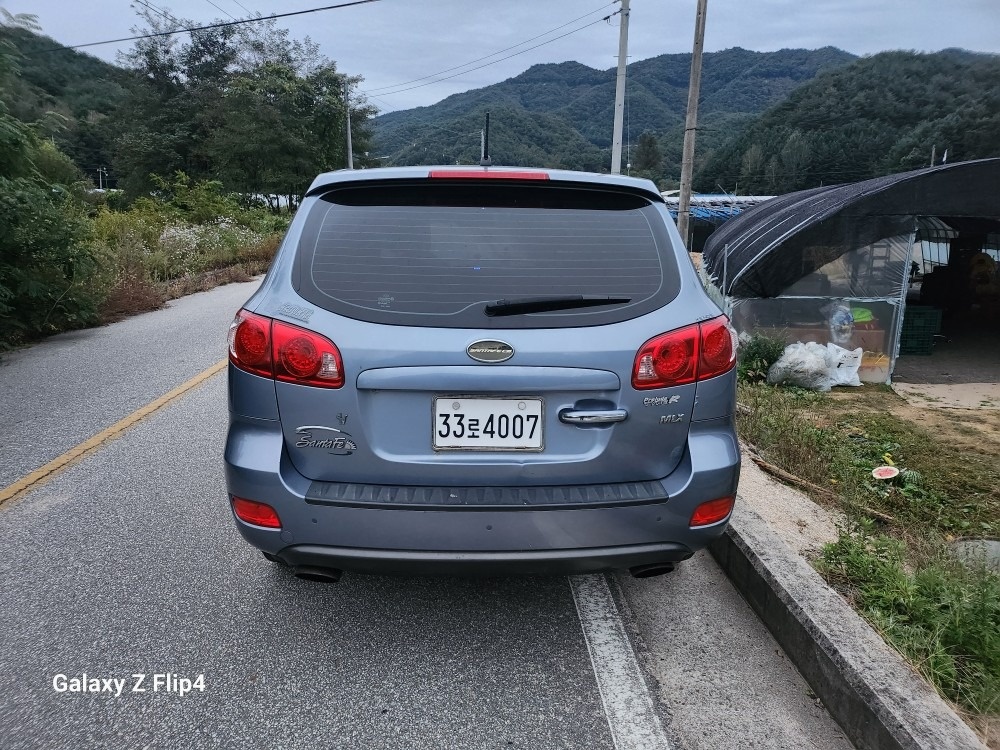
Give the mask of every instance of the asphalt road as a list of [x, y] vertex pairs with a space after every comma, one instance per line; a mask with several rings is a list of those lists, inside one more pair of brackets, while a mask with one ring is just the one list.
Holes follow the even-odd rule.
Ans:
[[[817, 748], [839, 750], [850, 746], [769, 636], [706, 554], [669, 577], [641, 581], [605, 576], [468, 580], [347, 575], [335, 587], [299, 581], [244, 544], [233, 527], [225, 497], [221, 458], [226, 422], [225, 378], [217, 374], [46, 482], [0, 507], [0, 748], [526, 748]], [[177, 301], [170, 308], [100, 329], [61, 336], [5, 358], [0, 365], [0, 490], [222, 359], [227, 324], [253, 285], [234, 285]], [[113, 692], [63, 692], [85, 674]]]

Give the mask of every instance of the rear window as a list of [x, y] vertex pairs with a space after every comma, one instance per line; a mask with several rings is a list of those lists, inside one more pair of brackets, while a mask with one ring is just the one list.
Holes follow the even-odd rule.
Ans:
[[[624, 320], [655, 310], [675, 298], [679, 287], [678, 271], [660, 211], [649, 200], [634, 194], [561, 185], [488, 184], [422, 181], [418, 184], [384, 184], [336, 189], [325, 194], [311, 207], [296, 260], [299, 293], [314, 304], [341, 315], [372, 322], [440, 327], [525, 328], [596, 325]], [[485, 310], [501, 300], [531, 300], [576, 295], [625, 301], [578, 308], [491, 317]]]

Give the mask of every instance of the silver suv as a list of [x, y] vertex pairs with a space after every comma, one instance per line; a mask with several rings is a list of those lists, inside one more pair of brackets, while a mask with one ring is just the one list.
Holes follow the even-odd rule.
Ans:
[[330, 172], [314, 180], [259, 291], [239, 310], [229, 332], [229, 402], [231, 417], [225, 456], [228, 489], [237, 528], [247, 541], [306, 579], [336, 581], [342, 570], [429, 573], [548, 573], [630, 568], [636, 576], [665, 572], [722, 533], [732, 510], [739, 474], [739, 449], [734, 430], [736, 337], [726, 318], [704, 292], [654, 183], [631, 178], [561, 171], [494, 168], [414, 168]]

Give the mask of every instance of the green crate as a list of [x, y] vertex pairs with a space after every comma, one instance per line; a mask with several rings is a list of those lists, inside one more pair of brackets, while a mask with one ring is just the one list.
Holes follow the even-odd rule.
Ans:
[[915, 306], [911, 305], [904, 308], [903, 325], [903, 337], [909, 332], [918, 333], [930, 332], [932, 336], [940, 332], [942, 312], [938, 308], [926, 306]]
[[940, 331], [941, 321], [941, 311], [937, 308], [926, 306], [912, 306], [905, 307], [900, 342], [899, 354], [931, 355], [934, 336]]

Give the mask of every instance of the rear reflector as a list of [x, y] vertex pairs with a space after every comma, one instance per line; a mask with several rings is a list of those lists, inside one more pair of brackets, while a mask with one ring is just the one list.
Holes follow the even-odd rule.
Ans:
[[276, 511], [269, 505], [237, 497], [231, 496], [232, 505], [234, 512], [238, 518], [246, 523], [267, 528], [281, 529], [281, 523]]
[[734, 506], [735, 496], [728, 496], [706, 502], [699, 505], [692, 514], [689, 525], [692, 528], [708, 526], [715, 524], [723, 520], [731, 513]]
[[498, 170], [484, 168], [477, 170], [430, 170], [428, 177], [432, 179], [495, 179], [518, 180], [548, 180], [549, 176], [546, 172], [534, 171]]

